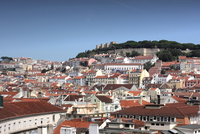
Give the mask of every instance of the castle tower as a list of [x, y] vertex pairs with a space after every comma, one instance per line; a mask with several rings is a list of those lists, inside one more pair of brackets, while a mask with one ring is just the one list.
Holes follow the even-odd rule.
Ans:
[[109, 43], [106, 43], [105, 46], [107, 48], [111, 47], [110, 46]]
[[101, 44], [101, 48], [104, 48], [104, 44]]
[[98, 45], [96, 45], [96, 49], [99, 49], [101, 47]]
[[113, 41], [114, 42], [110, 42], [110, 46], [108, 47], [112, 47], [113, 44], [117, 44], [117, 42]]

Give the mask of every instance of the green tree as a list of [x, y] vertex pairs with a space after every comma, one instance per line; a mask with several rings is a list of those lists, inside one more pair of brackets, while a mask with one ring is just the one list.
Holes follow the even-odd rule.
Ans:
[[150, 68], [154, 66], [153, 63], [152, 65], [150, 61], [146, 62], [144, 65], [144, 70], [145, 68], [148, 72]]
[[53, 62], [51, 65], [51, 70], [55, 69], [54, 68]]
[[165, 62], [168, 61], [172, 61], [173, 57], [170, 51], [168, 50], [164, 50], [162, 51], [161, 51], [156, 54], [159, 58], [161, 60]]
[[87, 54], [84, 52], [79, 53], [76, 57], [76, 58], [80, 58], [87, 57]]
[[131, 53], [131, 57], [134, 57], [140, 55], [138, 52], [133, 50]]
[[64, 73], [66, 72], [66, 68], [62, 68], [61, 72]]
[[131, 56], [130, 52], [126, 52], [126, 56], [128, 57], [132, 57]]
[[165, 74], [165, 70], [162, 69], [161, 72], [161, 74]]
[[200, 50], [194, 50], [191, 52], [191, 56], [194, 57], [200, 57]]
[[43, 73], [45, 73], [49, 70], [44, 69], [40, 72]]
[[123, 51], [120, 51], [120, 55], [123, 56]]
[[2, 56], [1, 59], [3, 60], [7, 60], [5, 59], [9, 60], [13, 60], [13, 58], [12, 57]]

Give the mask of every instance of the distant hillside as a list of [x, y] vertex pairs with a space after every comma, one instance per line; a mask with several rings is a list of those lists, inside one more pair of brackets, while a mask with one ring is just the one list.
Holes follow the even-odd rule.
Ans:
[[[112, 52], [112, 50], [118, 50], [118, 53], [120, 50], [118, 49], [121, 49], [123, 55], [130, 55], [130, 51], [128, 52], [122, 50], [126, 49], [130, 49], [134, 50], [135, 48], [136, 52], [139, 48], [145, 48], [149, 50], [150, 49], [158, 49], [162, 50], [167, 49], [170, 51], [174, 49], [178, 51], [178, 54], [182, 55], [191, 56], [198, 56], [196, 51], [199, 51], [200, 47], [200, 44], [196, 44], [196, 45], [192, 43], [179, 43], [175, 41], [162, 40], [158, 41], [151, 41], [145, 40], [143, 41], [137, 41], [139, 42], [133, 41], [128, 41], [124, 43], [118, 43], [110, 45], [109, 47], [96, 49], [92, 50], [88, 50], [84, 52], [79, 53], [76, 57], [76, 58], [87, 57], [91, 57], [91, 56], [96, 54]], [[191, 51], [190, 53], [183, 53], [186, 49], [189, 50], [195, 50], [195, 52]], [[179, 52], [180, 50], [181, 52], [181, 53]], [[155, 52], [157, 53], [156, 50]], [[174, 51], [173, 52], [174, 54]]]

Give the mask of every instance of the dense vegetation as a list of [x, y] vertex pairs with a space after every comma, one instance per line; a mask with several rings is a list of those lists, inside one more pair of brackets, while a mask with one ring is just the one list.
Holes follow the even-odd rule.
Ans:
[[143, 41], [138, 41], [140, 42], [132, 41], [128, 41], [124, 43], [117, 44], [113, 44], [113, 45], [115, 49], [126, 48], [155, 48], [168, 49], [166, 48], [175, 49], [179, 49], [184, 50], [188, 49], [192, 50], [196, 49], [200, 49], [200, 44], [196, 45], [192, 43], [179, 43], [175, 41], [159, 40], [161, 41], [151, 41], [145, 40]]
[[[4, 63], [8, 63], [14, 59], [11, 57], [3, 56], [0, 58], [1, 59], [0, 62], [0, 64], [3, 60]], [[2, 61], [1, 62], [1, 60], [2, 60]]]
[[[175, 41], [159, 40], [161, 41], [151, 41], [145, 40], [143, 41], [137, 41], [139, 42], [133, 41], [128, 41], [124, 43], [115, 44], [114, 43], [112, 47], [108, 48], [99, 49], [95, 50], [90, 50], [83, 52], [79, 53], [76, 57], [77, 58], [86, 57], [90, 57], [95, 54], [106, 53], [107, 53], [108, 50], [120, 49], [127, 48], [125, 49], [132, 48], [158, 48], [163, 49], [163, 50], [157, 53], [158, 58], [164, 61], [168, 61], [177, 60], [179, 55], [180, 56], [195, 57], [200, 57], [200, 44], [194, 45], [196, 44], [190, 43], [179, 43]], [[123, 52], [119, 54], [124, 55], [125, 55], [128, 57], [133, 57], [139, 55], [139, 53], [135, 51], [134, 51], [131, 53], [126, 52], [128, 53], [123, 54]], [[181, 50], [187, 50], [185, 49], [194, 50], [188, 53], [181, 52], [183, 51]]]
[[159, 58], [161, 60], [166, 62], [167, 61], [177, 60], [178, 58], [178, 56], [194, 57], [200, 57], [200, 50], [194, 50], [188, 53], [182, 52], [178, 49], [166, 49], [162, 51], [161, 51], [156, 54]]

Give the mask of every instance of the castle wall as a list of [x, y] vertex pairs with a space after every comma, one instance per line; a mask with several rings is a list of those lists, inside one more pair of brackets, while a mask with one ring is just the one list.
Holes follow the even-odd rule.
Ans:
[[125, 53], [127, 52], [131, 53], [132, 51], [136, 51], [142, 55], [146, 56], [147, 55], [157, 55], [155, 54], [161, 50], [158, 48], [129, 48], [127, 49], [121, 49], [109, 50], [108, 53], [113, 54], [121, 54], [121, 50], [123, 53], [123, 54], [127, 54]]

